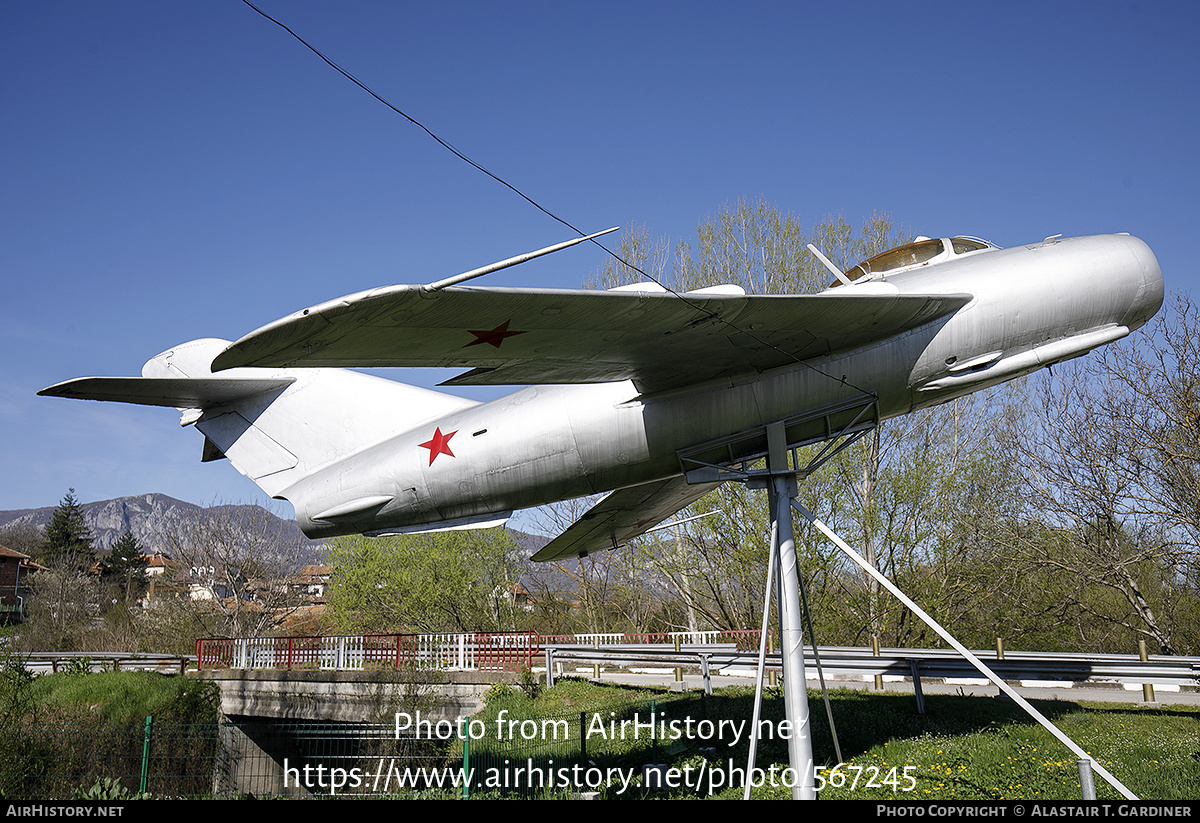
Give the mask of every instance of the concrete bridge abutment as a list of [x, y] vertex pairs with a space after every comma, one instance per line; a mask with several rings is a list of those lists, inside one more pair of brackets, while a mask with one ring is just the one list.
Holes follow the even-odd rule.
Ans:
[[[371, 754], [420, 744], [398, 742], [394, 732], [398, 712], [436, 724], [446, 721], [457, 726], [457, 721], [478, 711], [484, 704], [484, 695], [494, 683], [517, 683], [516, 674], [502, 671], [391, 671], [365, 672], [261, 670], [214, 670], [189, 673], [189, 677], [217, 683], [221, 694], [223, 763], [215, 777], [215, 794], [251, 794], [260, 797], [305, 797], [322, 790], [296, 778], [314, 775], [312, 767], [355, 761]], [[330, 738], [338, 741], [331, 749]]]

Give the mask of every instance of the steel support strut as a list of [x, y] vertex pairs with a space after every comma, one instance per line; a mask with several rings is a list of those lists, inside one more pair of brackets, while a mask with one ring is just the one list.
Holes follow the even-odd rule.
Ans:
[[793, 780], [792, 799], [816, 799], [814, 767], [806, 683], [798, 577], [798, 565], [791, 507], [796, 491], [795, 477], [788, 465], [788, 451], [783, 424], [774, 424], [767, 427], [768, 443], [767, 468], [770, 477], [768, 487], [771, 528], [775, 541], [771, 551], [778, 552], [780, 625], [785, 713], [790, 726], [789, 749], [789, 763]]
[[[746, 483], [749, 488], [767, 489], [772, 538], [771, 555], [776, 562], [775, 584], [780, 632], [785, 714], [790, 727], [789, 756], [793, 799], [816, 799], [815, 776], [804, 661], [798, 563], [792, 515], [793, 508], [931, 628], [1000, 689], [1126, 798], [1137, 799], [1135, 795], [1010, 687], [891, 582], [795, 499], [797, 493], [796, 476], [807, 477], [812, 471], [878, 422], [878, 416], [862, 418], [874, 405], [874, 398], [864, 396], [850, 409], [858, 414], [838, 431], [830, 431], [827, 439], [838, 443], [826, 446], [817, 456], [803, 461], [796, 448], [802, 441], [788, 443], [788, 425], [802, 419], [766, 424], [766, 470], [750, 468], [750, 457], [740, 461], [740, 466], [708, 466], [691, 454], [679, 453], [690, 482], [729, 480]], [[733, 436], [730, 440], [762, 438], [763, 428]], [[753, 768], [757, 727], [751, 731], [752, 743], [747, 779]], [[729, 444], [718, 441], [693, 450], [708, 452]], [[755, 700], [761, 700], [762, 678], [761, 665]], [[795, 458], [795, 465], [789, 465], [789, 458]], [[688, 467], [696, 469], [694, 478]]]
[[1127, 799], [1138, 800], [1135, 795], [988, 667], [884, 575], [867, 561], [812, 513], [795, 501], [790, 504], [813, 526], [821, 532], [856, 564], [876, 580], [978, 670], [1036, 721], [1073, 752], [1080, 760], [1089, 762], [1093, 770]]

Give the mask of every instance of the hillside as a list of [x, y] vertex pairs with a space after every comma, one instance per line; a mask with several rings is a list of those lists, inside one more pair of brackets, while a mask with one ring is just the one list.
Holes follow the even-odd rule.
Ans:
[[[94, 538], [93, 546], [105, 552], [128, 530], [146, 550], [157, 548], [158, 535], [188, 521], [197, 519], [206, 508], [157, 493], [153, 493], [82, 504], [85, 520]], [[43, 530], [50, 521], [57, 506], [47, 506], [34, 509], [8, 510], [0, 511], [0, 533], [12, 527]], [[305, 539], [294, 521], [267, 513], [278, 525], [282, 537], [300, 539], [311, 551], [303, 552], [308, 562], [321, 562], [323, 541], [313, 541]], [[510, 530], [525, 559], [549, 541], [547, 537]], [[244, 504], [229, 504], [213, 507], [217, 509], [260, 508]], [[28, 553], [28, 547], [20, 545], [14, 540], [10, 548]], [[0, 538], [0, 544], [7, 544]]]
[[[82, 504], [85, 520], [94, 538], [94, 547], [104, 551], [112, 546], [124, 532], [129, 531], [145, 548], [154, 549], [158, 534], [199, 516], [205, 507], [178, 500], [162, 494], [153, 493]], [[32, 527], [41, 530], [49, 523], [57, 505], [31, 509], [0, 511], [0, 531], [13, 527]], [[284, 535], [302, 537], [293, 520], [274, 517]], [[247, 505], [232, 507], [257, 508]], [[320, 544], [310, 541], [315, 546]]]

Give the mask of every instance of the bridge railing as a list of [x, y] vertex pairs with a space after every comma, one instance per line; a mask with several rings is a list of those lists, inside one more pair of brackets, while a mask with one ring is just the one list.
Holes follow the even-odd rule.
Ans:
[[538, 635], [532, 632], [509, 632], [505, 633], [461, 633], [253, 638], [200, 638], [195, 643], [198, 669], [295, 670], [327, 670], [362, 671], [431, 668], [466, 670], [500, 670], [517, 671], [530, 668], [542, 653]]
[[296, 670], [339, 670], [360, 671], [429, 668], [518, 671], [532, 667], [546, 645], [579, 645], [597, 647], [637, 644], [668, 646], [734, 644], [739, 651], [757, 650], [760, 632], [754, 630], [653, 633], [597, 633], [562, 635], [542, 635], [532, 632], [459, 633], [284, 637], [276, 638], [203, 638], [196, 641], [196, 655], [199, 669]]
[[682, 645], [709, 645], [733, 643], [740, 651], [753, 651], [758, 649], [760, 632], [756, 630], [707, 630], [652, 633], [584, 633], [557, 635], [540, 635], [541, 645], [578, 645], [598, 647], [638, 644], [657, 645], [674, 645], [677, 640]]

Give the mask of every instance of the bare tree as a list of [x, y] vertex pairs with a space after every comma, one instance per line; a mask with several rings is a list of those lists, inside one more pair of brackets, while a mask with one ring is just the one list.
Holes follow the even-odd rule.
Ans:
[[[610, 596], [610, 560], [605, 552], [581, 558], [566, 559], [543, 564], [533, 564], [529, 573], [529, 582], [536, 590], [536, 599], [543, 603], [564, 604], [568, 619], [556, 618], [554, 629], [571, 628], [593, 633], [612, 630], [609, 624], [607, 606]], [[538, 510], [540, 517], [539, 530], [555, 535], [564, 531], [601, 498], [593, 496], [568, 500], [542, 507]]]
[[150, 625], [190, 627], [207, 634], [230, 636], [265, 636], [277, 632], [284, 620], [304, 602], [292, 580], [302, 565], [305, 540], [285, 523], [261, 507], [220, 505], [205, 509], [198, 517], [161, 530], [156, 541], [177, 565], [175, 597], [156, 596], [144, 618]]
[[27, 622], [21, 626], [18, 642], [24, 651], [71, 651], [96, 649], [93, 625], [99, 613], [97, 601], [98, 591], [97, 579], [69, 561], [57, 566], [36, 571], [30, 577], [30, 587], [26, 605]]
[[[1200, 461], [1200, 434], [1195, 393], [1200, 370], [1196, 333], [1200, 330], [1200, 315], [1186, 298], [1177, 297], [1145, 331], [1109, 348], [1094, 358], [1059, 367], [1039, 382], [1040, 402], [1030, 408], [1030, 418], [1007, 438], [1011, 459], [1021, 462], [1034, 522], [1014, 535], [1013, 547], [1022, 563], [1055, 570], [1076, 583], [1074, 608], [1156, 642], [1164, 654], [1177, 651], [1172, 620], [1173, 604], [1196, 561], [1196, 541], [1200, 533], [1198, 468]], [[1097, 593], [1105, 590], [1116, 595], [1115, 600]]]
[[[699, 224], [694, 241], [679, 241], [670, 256], [668, 241], [652, 239], [644, 229], [628, 233], [620, 251], [620, 257], [673, 289], [692, 289], [732, 283], [751, 293], [813, 293], [826, 287], [832, 277], [806, 248], [810, 240], [823, 248], [834, 261], [845, 266], [904, 242], [908, 236], [883, 215], [874, 215], [857, 231], [841, 217], [824, 219], [807, 232], [798, 217], [763, 201], [740, 199]], [[688, 514], [705, 513], [711, 515], [673, 536], [663, 535], [639, 543], [642, 552], [650, 551], [658, 579], [666, 580], [689, 624], [733, 628], [757, 625], [762, 600], [769, 536], [760, 496], [728, 485], [690, 507]], [[631, 266], [609, 261], [590, 281], [603, 288], [639, 281], [642, 275]], [[878, 470], [878, 438], [872, 434], [875, 452], [864, 452], [861, 472], [869, 481]], [[827, 548], [812, 548], [813, 569], [829, 566]], [[596, 570], [580, 567], [580, 579], [590, 574], [597, 583]], [[873, 495], [868, 487], [863, 498], [868, 508]]]
[[43, 541], [42, 531], [38, 527], [28, 523], [15, 523], [0, 530], [0, 545], [31, 557], [35, 556], [39, 551]]
[[1121, 466], [1131, 477], [1127, 490], [1137, 513], [1157, 519], [1166, 526], [1169, 539], [1191, 554], [1200, 538], [1200, 309], [1183, 293], [1174, 296], [1147, 329], [1130, 339], [1107, 349], [1087, 368], [1087, 376], [1100, 384], [1092, 398], [1102, 403], [1098, 413], [1109, 432], [1105, 436], [1121, 450]]

